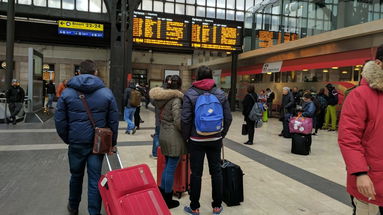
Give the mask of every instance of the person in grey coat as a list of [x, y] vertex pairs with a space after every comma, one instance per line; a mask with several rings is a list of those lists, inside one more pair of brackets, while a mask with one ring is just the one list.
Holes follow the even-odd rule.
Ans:
[[166, 166], [162, 174], [160, 189], [166, 203], [169, 208], [174, 208], [179, 206], [179, 202], [173, 199], [172, 201], [174, 177], [177, 166], [181, 156], [187, 153], [187, 148], [181, 132], [181, 114], [183, 93], [180, 91], [182, 84], [182, 80], [178, 75], [174, 75], [171, 79], [170, 89], [165, 89], [160, 87], [154, 88], [150, 91], [150, 97], [154, 99], [154, 104], [160, 111], [160, 133], [159, 137], [162, 154], [166, 157]]

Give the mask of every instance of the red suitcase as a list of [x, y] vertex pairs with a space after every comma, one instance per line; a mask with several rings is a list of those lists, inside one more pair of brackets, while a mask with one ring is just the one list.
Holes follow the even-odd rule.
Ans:
[[[190, 187], [190, 177], [191, 173], [190, 166], [190, 160], [188, 155], [183, 155], [177, 167], [174, 179], [173, 191], [177, 194], [178, 198], [180, 199], [183, 193], [189, 191]], [[162, 153], [160, 147], [158, 147], [157, 152], [157, 182], [158, 186], [160, 186], [162, 177], [162, 173], [166, 165], [166, 162], [165, 157]]]
[[[105, 209], [106, 213], [110, 215], [171, 215], [171, 214], [160, 192], [148, 166], [144, 164], [112, 171], [108, 156], [105, 156], [110, 171], [101, 177], [98, 185]], [[122, 168], [122, 164], [118, 152], [117, 157]]]

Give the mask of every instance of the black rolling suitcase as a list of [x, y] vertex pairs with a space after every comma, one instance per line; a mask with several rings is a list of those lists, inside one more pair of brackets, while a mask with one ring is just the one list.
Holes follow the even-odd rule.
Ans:
[[295, 134], [293, 134], [292, 137], [292, 142], [291, 153], [301, 155], [309, 155], [311, 150], [311, 135]]
[[[229, 161], [224, 159], [224, 152], [222, 151], [223, 153], [222, 171], [223, 177], [223, 203], [224, 201], [228, 207], [233, 206], [240, 205], [240, 203], [244, 201], [243, 180], [243, 174], [244, 176], [242, 169], [237, 165]], [[225, 150], [223, 148], [222, 146], [222, 150]]]

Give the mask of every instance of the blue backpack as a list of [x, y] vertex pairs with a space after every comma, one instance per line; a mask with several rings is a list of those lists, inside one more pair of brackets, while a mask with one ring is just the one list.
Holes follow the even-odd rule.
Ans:
[[212, 92], [216, 90], [214, 87], [210, 92], [206, 91], [198, 90], [200, 89], [192, 88], [200, 94], [196, 102], [195, 109], [195, 127], [198, 134], [202, 136], [209, 136], [220, 133], [223, 129], [223, 118], [224, 120], [223, 112], [223, 108], [221, 103], [218, 99]]

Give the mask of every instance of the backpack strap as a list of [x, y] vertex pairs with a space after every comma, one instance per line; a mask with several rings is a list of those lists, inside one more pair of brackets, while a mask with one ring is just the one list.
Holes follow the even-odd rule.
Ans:
[[214, 87], [210, 90], [209, 91], [200, 89], [195, 87], [196, 86], [192, 86], [191, 89], [192, 89], [198, 93], [200, 95], [204, 94], [205, 93], [209, 93], [214, 94], [214, 93], [217, 89], [217, 87]]
[[77, 94], [79, 95], [80, 100], [81, 100], [86, 111], [90, 121], [91, 121], [93, 128], [96, 128], [96, 124], [94, 120], [93, 116], [87, 102], [84, 94], [78, 91], [77, 90]]
[[252, 94], [249, 94], [252, 99], [253, 99], [256, 104], [257, 102], [255, 98], [254, 98]]

